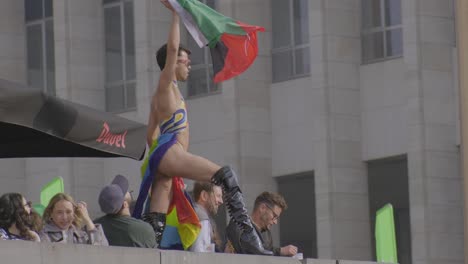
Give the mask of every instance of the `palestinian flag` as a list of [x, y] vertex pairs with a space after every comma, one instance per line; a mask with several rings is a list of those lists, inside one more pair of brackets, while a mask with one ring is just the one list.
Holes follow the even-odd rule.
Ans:
[[214, 83], [225, 81], [242, 73], [252, 64], [256, 57], [258, 52], [256, 31], [264, 31], [263, 27], [249, 25], [225, 16], [219, 13], [197, 0], [169, 0], [169, 1], [181, 18], [189, 32], [200, 47], [209, 46], [213, 63], [214, 77]]

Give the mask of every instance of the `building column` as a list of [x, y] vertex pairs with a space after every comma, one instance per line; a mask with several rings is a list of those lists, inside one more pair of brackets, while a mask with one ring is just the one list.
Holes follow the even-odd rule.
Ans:
[[468, 80], [465, 73], [468, 68], [468, 35], [466, 31], [468, 30], [468, 1], [464, 0], [456, 0], [456, 29], [458, 52], [458, 69], [460, 96], [459, 103], [460, 101], [461, 133], [461, 165], [463, 181], [463, 198], [464, 206], [463, 210], [464, 214], [464, 263], [468, 264], [468, 107]]
[[461, 263], [463, 256], [463, 241], [461, 217], [462, 210], [461, 187], [461, 179], [459, 172], [459, 153], [456, 140], [455, 99], [454, 70], [454, 32], [453, 1], [444, 1], [440, 0], [428, 1], [409, 0], [402, 1], [403, 21], [404, 60], [406, 67], [406, 78], [408, 85], [409, 124], [408, 167], [412, 248], [412, 263]]

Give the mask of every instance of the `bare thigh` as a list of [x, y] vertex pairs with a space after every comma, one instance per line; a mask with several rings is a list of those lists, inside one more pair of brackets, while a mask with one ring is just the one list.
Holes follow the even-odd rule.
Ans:
[[158, 173], [172, 177], [176, 176], [184, 178], [191, 179], [197, 181], [209, 182], [211, 178], [220, 168], [220, 166], [200, 156], [195, 155], [188, 152], [184, 150], [180, 144], [175, 144], [170, 147], [162, 159], [159, 165], [158, 169]]
[[151, 189], [151, 193], [150, 212], [157, 212], [166, 213], [169, 207], [172, 196], [172, 178], [159, 173], [155, 175], [155, 177]]

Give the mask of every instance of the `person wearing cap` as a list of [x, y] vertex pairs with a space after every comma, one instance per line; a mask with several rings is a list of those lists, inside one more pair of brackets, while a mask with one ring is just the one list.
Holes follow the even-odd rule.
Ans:
[[127, 178], [121, 175], [117, 175], [112, 182], [101, 190], [98, 201], [101, 209], [106, 215], [95, 220], [95, 223], [101, 224], [110, 246], [126, 246], [131, 247], [154, 248], [156, 247], [155, 235], [151, 225], [141, 220], [131, 217], [130, 211], [131, 197], [130, 193], [128, 192], [129, 184]]

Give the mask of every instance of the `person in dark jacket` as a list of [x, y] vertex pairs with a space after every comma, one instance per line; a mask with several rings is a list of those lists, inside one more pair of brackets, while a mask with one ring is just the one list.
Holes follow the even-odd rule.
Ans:
[[[297, 254], [297, 247], [293, 245], [289, 245], [282, 247], [274, 247], [270, 230], [272, 226], [278, 223], [278, 220], [282, 212], [287, 209], [287, 205], [284, 199], [280, 194], [269, 192], [263, 192], [256, 198], [253, 211], [251, 215], [251, 220], [254, 225], [255, 229], [262, 241], [264, 249], [272, 251], [275, 256], [293, 256]], [[226, 230], [227, 242], [225, 252], [230, 253], [236, 253], [245, 254], [247, 253], [239, 242], [240, 231], [239, 230], [233, 221], [231, 221]]]

